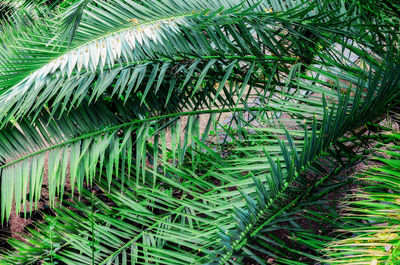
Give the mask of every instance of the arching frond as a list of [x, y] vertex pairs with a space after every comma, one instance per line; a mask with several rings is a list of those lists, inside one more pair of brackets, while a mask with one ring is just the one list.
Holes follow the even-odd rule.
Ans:
[[[38, 113], [44, 104], [56, 109], [58, 100], [69, 100], [68, 95], [64, 92], [71, 87], [71, 82], [83, 83], [85, 78], [98, 79], [100, 83], [111, 85], [118, 76], [128, 77], [126, 72], [134, 67], [139, 68], [144, 72], [149, 66], [154, 68], [153, 75], [161, 77], [170, 68], [179, 66], [182, 62], [200, 59], [210, 62], [205, 69], [209, 69], [216, 60], [246, 59], [246, 56], [261, 58], [267, 55], [266, 60], [272, 59], [293, 61], [297, 55], [309, 59], [310, 55], [304, 55], [296, 45], [300, 40], [307, 41], [308, 37], [300, 32], [331, 23], [338, 23], [342, 19], [326, 18], [325, 14], [310, 17], [309, 21], [300, 22], [295, 14], [300, 14], [302, 20], [304, 11], [312, 12], [314, 6], [308, 7], [298, 12], [278, 13], [268, 13], [258, 10], [268, 4], [262, 4], [249, 7], [239, 6], [225, 10], [213, 9], [206, 4], [193, 4], [204, 7], [193, 14], [184, 7], [172, 10], [161, 5], [159, 12], [155, 13], [150, 9], [133, 3], [124, 9], [128, 13], [122, 18], [116, 15], [105, 17], [94, 3], [90, 3], [92, 11], [85, 11], [89, 17], [81, 18], [87, 22], [80, 24], [81, 30], [76, 33], [76, 39], [69, 49], [62, 47], [57, 51], [46, 46], [51, 34], [51, 23], [47, 21], [39, 23], [23, 36], [18, 35], [22, 33], [11, 32], [7, 38], [19, 39], [19, 44], [14, 47], [10, 45], [3, 55], [5, 65], [11, 63], [17, 67], [11, 68], [5, 67], [1, 76], [3, 81], [2, 86], [9, 87], [0, 97], [2, 107], [0, 114], [3, 119], [3, 124], [13, 118], [18, 119], [30, 113]], [[96, 95], [104, 93], [104, 86], [94, 86], [89, 82], [87, 89], [77, 90], [76, 92], [88, 95], [92, 99], [96, 99]], [[122, 2], [116, 1], [113, 5], [100, 1], [97, 5], [107, 5], [111, 13], [116, 8], [121, 8], [125, 6]], [[140, 18], [140, 23], [128, 21], [130, 16], [136, 15], [143, 12], [147, 19]], [[310, 34], [321, 39], [325, 37], [315, 30]], [[162, 71], [158, 72], [160, 62], [168, 63]], [[293, 26], [298, 28], [297, 34], [290, 34]], [[54, 104], [54, 95], [48, 91], [59, 94]], [[205, 77], [200, 75], [199, 86]], [[185, 85], [181, 83], [178, 89], [183, 89]], [[35, 70], [25, 69], [34, 65]], [[27, 76], [18, 82], [18, 77]], [[151, 89], [151, 84], [146, 84], [147, 89]], [[276, 39], [270, 36], [281, 36]], [[264, 27], [265, 23], [272, 26]], [[270, 58], [269, 53], [275, 53]], [[231, 25], [238, 22], [238, 26]], [[235, 6], [234, 2], [229, 6]], [[207, 14], [204, 10], [210, 10]]]

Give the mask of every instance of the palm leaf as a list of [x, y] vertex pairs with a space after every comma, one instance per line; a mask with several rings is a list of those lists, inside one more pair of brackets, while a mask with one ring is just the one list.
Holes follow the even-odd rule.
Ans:
[[369, 167], [371, 168], [361, 175], [357, 176], [362, 186], [354, 195], [348, 197], [348, 201], [344, 203], [343, 214], [343, 220], [346, 224], [340, 232], [349, 236], [342, 239], [333, 241], [328, 246], [328, 259], [325, 261], [331, 264], [346, 264], [350, 263], [355, 264], [396, 264], [399, 258], [398, 239], [398, 211], [397, 206], [399, 198], [396, 192], [398, 189], [399, 165], [398, 160], [399, 157], [397, 152], [399, 148], [397, 144], [387, 146], [387, 150], [382, 151], [391, 157], [377, 159], [384, 164]]
[[[297, 47], [293, 46], [289, 50], [285, 47], [306, 37], [301, 35], [281, 34], [282, 40], [271, 39], [276, 33], [295, 25], [301, 29], [311, 28], [311, 24], [322, 26], [321, 22], [329, 23], [325, 15], [315, 16], [302, 25], [294, 19], [297, 14], [303, 16], [303, 12], [313, 10], [313, 6], [307, 7], [297, 13], [289, 12], [285, 15], [259, 11], [265, 4], [248, 7], [235, 6], [222, 12], [216, 12], [193, 14], [186, 9], [175, 9], [173, 13], [163, 6], [159, 6], [158, 18], [146, 6], [139, 6], [134, 3], [126, 11], [125, 17], [116, 16], [111, 19], [109, 14], [93, 13], [100, 8], [91, 3], [86, 6], [94, 8], [92, 12], [87, 11], [89, 17], [82, 17], [88, 24], [80, 23], [81, 33], [78, 29], [72, 48], [60, 47], [57, 51], [46, 46], [51, 34], [51, 23], [46, 19], [29, 30], [30, 34], [19, 36], [19, 32], [12, 31], [3, 37], [7, 39], [21, 39], [18, 46], [4, 44], [10, 47], [4, 53], [4, 65], [12, 63], [14, 68], [5, 67], [2, 76], [3, 80], [2, 87], [9, 87], [0, 97], [3, 107], [0, 115], [3, 119], [3, 124], [13, 118], [17, 119], [30, 113], [38, 113], [45, 104], [52, 108], [57, 109], [61, 100], [71, 100], [68, 91], [72, 84], [85, 87], [76, 91], [83, 97], [89, 94], [91, 101], [98, 98], [116, 78], [124, 78], [120, 83], [125, 83], [131, 74], [142, 76], [148, 71], [150, 76], [159, 78], [157, 87], [161, 86], [165, 71], [186, 61], [195, 59], [204, 61], [205, 65], [192, 93], [197, 91], [201, 83], [206, 81], [206, 74], [216, 61], [227, 59], [227, 65], [238, 59], [245, 61], [257, 59], [269, 52], [278, 53], [274, 56], [266, 56], [264, 60], [295, 61]], [[148, 16], [139, 24], [125, 21], [138, 12]], [[126, 3], [116, 1], [108, 10], [112, 11], [118, 7], [125, 7]], [[151, 82], [145, 85], [143, 99], [147, 97], [147, 91], [153, 86]], [[171, 93], [185, 86], [185, 82], [171, 87]], [[86, 78], [99, 80], [99, 84], [87, 83], [83, 85]], [[275, 28], [261, 28], [265, 23], [281, 25]], [[34, 71], [25, 68], [34, 65], [40, 67]], [[157, 71], [159, 63], [164, 63], [163, 71]], [[142, 79], [138, 78], [134, 91], [140, 86]], [[128, 88], [125, 98], [132, 94]], [[96, 4], [102, 7], [109, 3]], [[79, 105], [79, 101], [74, 103], [75, 108]], [[231, 23], [239, 23], [234, 28]], [[202, 32], [207, 31], [207, 38]], [[205, 4], [204, 9], [211, 8]], [[18, 78], [31, 73], [24, 78]], [[249, 13], [250, 10], [259, 12]], [[288, 23], [289, 17], [293, 22]], [[216, 39], [215, 32], [219, 32]], [[154, 9], [160, 5], [154, 5]], [[58, 97], [53, 96], [57, 93]]]

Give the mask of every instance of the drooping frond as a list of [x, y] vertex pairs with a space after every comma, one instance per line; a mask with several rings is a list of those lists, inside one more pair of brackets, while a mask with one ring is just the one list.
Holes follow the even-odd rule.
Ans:
[[[141, 6], [135, 3], [128, 5], [122, 1], [115, 1], [111, 4], [101, 1], [89, 3], [71, 48], [61, 47], [46, 47], [52, 32], [50, 18], [29, 26], [21, 33], [12, 31], [4, 36], [9, 39], [18, 39], [18, 44], [11, 45], [6, 43], [7, 47], [2, 58], [4, 65], [0, 81], [2, 87], [8, 87], [0, 97], [2, 107], [0, 114], [3, 124], [13, 118], [18, 119], [30, 113], [38, 114], [44, 104], [56, 109], [58, 100], [70, 100], [65, 92], [71, 85], [67, 81], [80, 84], [85, 78], [98, 79], [99, 83], [110, 85], [120, 76], [127, 77], [128, 69], [135, 67], [143, 71], [153, 67], [153, 75], [162, 78], [167, 70], [194, 59], [200, 59], [210, 63], [205, 69], [209, 69], [215, 60], [256, 59], [266, 56], [265, 60], [295, 60], [297, 55], [309, 60], [313, 57], [303, 53], [296, 43], [309, 40], [306, 31], [316, 27], [310, 34], [316, 38], [324, 38], [323, 34], [318, 33], [316, 28], [335, 23], [338, 27], [341, 19], [327, 18], [325, 14], [310, 17], [309, 21], [302, 21], [295, 16], [303, 16], [304, 12], [313, 12], [313, 6], [286, 13], [266, 13], [262, 8], [268, 8], [267, 3], [248, 7], [232, 2], [226, 10], [219, 10], [221, 6], [216, 3], [210, 6], [201, 1], [190, 6], [171, 8], [154, 4], [155, 11], [145, 5]], [[85, 89], [75, 91], [89, 96], [93, 100], [99, 94], [103, 94], [105, 85], [95, 86], [90, 82]], [[107, 14], [99, 11], [100, 6], [114, 12], [122, 8], [127, 13], [122, 16]], [[185, 82], [172, 87], [173, 91], [184, 88]], [[159, 63], [165, 63], [162, 71], [158, 71]], [[297, 28], [296, 34], [291, 34], [292, 26]], [[12, 62], [14, 68], [7, 67]], [[205, 76], [200, 76], [203, 82]], [[147, 84], [149, 90], [152, 84]], [[52, 93], [58, 93], [57, 98]], [[75, 101], [75, 107], [80, 103]], [[191, 9], [196, 10], [193, 15]], [[265, 23], [271, 26], [264, 27]]]

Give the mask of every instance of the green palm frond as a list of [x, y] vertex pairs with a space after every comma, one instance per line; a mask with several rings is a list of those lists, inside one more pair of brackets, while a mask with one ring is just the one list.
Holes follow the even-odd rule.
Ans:
[[[106, 205], [99, 197], [101, 192], [95, 190], [96, 197], [92, 196], [90, 192], [83, 190], [81, 202], [68, 203], [74, 210], [63, 209], [57, 210], [57, 217], [46, 216], [46, 223], [38, 226], [38, 231], [32, 230], [33, 240], [28, 239], [27, 245], [12, 240], [11, 245], [21, 247], [21, 252], [17, 255], [6, 255], [4, 261], [12, 264], [33, 263], [38, 260], [47, 261], [55, 260], [62, 261], [68, 264], [91, 264], [94, 255], [95, 264], [121, 263], [126, 265], [123, 261], [141, 264], [156, 262], [163, 264], [197, 264], [205, 261], [201, 256], [203, 252], [208, 253], [205, 247], [214, 245], [213, 240], [218, 239], [216, 225], [220, 225], [222, 221], [228, 223], [231, 218], [225, 214], [230, 212], [230, 201], [224, 203], [223, 207], [214, 208], [215, 199], [209, 200], [207, 196], [203, 196], [194, 189], [190, 182], [194, 181], [200, 186], [206, 184], [208, 188], [213, 188], [222, 192], [212, 178], [207, 183], [206, 176], [194, 180], [193, 175], [196, 171], [171, 169], [175, 176], [186, 180], [180, 184], [176, 183], [169, 188], [167, 182], [172, 180], [164, 177], [156, 190], [137, 185], [131, 178], [123, 188], [120, 182], [112, 182], [116, 189], [107, 195], [112, 201], [112, 208], [109, 200]], [[224, 165], [222, 160], [215, 153], [209, 161], [218, 161], [215, 165], [215, 169]], [[100, 185], [107, 194], [107, 182], [103, 181]], [[199, 163], [198, 170], [207, 167], [207, 163]], [[153, 176], [150, 169], [147, 176], [149, 182]], [[178, 190], [183, 190], [182, 195], [177, 197]], [[71, 231], [81, 231], [75, 235], [71, 235]], [[94, 210], [90, 209], [94, 198]], [[236, 204], [242, 205], [241, 199]], [[53, 226], [50, 231], [47, 225]], [[178, 243], [180, 248], [175, 247]]]
[[[372, 167], [363, 174], [357, 177], [361, 183], [362, 187], [351, 196], [349, 196], [343, 207], [343, 218], [346, 225], [339, 231], [348, 236], [343, 239], [334, 241], [328, 245], [328, 259], [325, 261], [330, 264], [396, 264], [400, 261], [399, 236], [399, 211], [398, 206], [400, 199], [398, 195], [399, 189], [400, 166], [399, 159], [399, 147], [398, 142], [394, 145], [386, 145], [386, 150], [382, 151], [389, 158], [379, 158], [377, 161], [383, 163]], [[399, 138], [399, 134], [393, 136]]]
[[[147, 69], [149, 75], [159, 79], [157, 87], [161, 86], [165, 72], [188, 61], [201, 60], [206, 64], [192, 93], [196, 92], [200, 84], [207, 80], [207, 72], [215, 61], [224, 61], [229, 65], [235, 60], [249, 61], [265, 57], [265, 61], [276, 60], [295, 61], [296, 55], [302, 56], [294, 44], [307, 39], [301, 32], [314, 27], [323, 27], [324, 24], [344, 22], [339, 19], [327, 19], [325, 15], [313, 16], [306, 22], [296, 21], [296, 14], [302, 18], [305, 11], [311, 12], [314, 6], [308, 7], [297, 12], [279, 13], [266, 13], [263, 9], [268, 4], [260, 4], [252, 7], [236, 6], [236, 3], [231, 3], [232, 8], [220, 10], [221, 5], [206, 5], [199, 11], [200, 3], [173, 9], [153, 4], [155, 10], [133, 3], [125, 9], [124, 17], [102, 13], [98, 9], [102, 7], [112, 11], [127, 5], [121, 1], [114, 1], [113, 5], [99, 0], [98, 7], [93, 3], [87, 5], [88, 9], [83, 17], [71, 48], [62, 47], [56, 49], [46, 46], [52, 33], [49, 19], [39, 22], [35, 22], [35, 26], [27, 30], [30, 34], [12, 31], [4, 38], [11, 39], [19, 39], [19, 44], [15, 46], [4, 44], [11, 47], [4, 52], [4, 64], [14, 64], [14, 68], [4, 68], [1, 76], [3, 87], [9, 87], [0, 97], [3, 106], [0, 115], [3, 119], [3, 124], [13, 118], [18, 119], [30, 113], [38, 113], [45, 104], [57, 110], [59, 100], [71, 100], [66, 92], [72, 84], [82, 85], [84, 77], [99, 80], [99, 85], [91, 84], [76, 92], [88, 96], [93, 100], [119, 77], [127, 79], [129, 75], [129, 70], [134, 68], [132, 79], [137, 73], [141, 77]], [[185, 88], [183, 82], [171, 87], [172, 92]], [[150, 88], [154, 89], [151, 82], [144, 86], [144, 99]], [[297, 27], [297, 35], [290, 33], [292, 25]], [[195, 15], [189, 10], [196, 7]], [[270, 36], [280, 36], [280, 40], [275, 39]], [[136, 16], [133, 22], [129, 21], [132, 16]], [[290, 29], [289, 33], [280, 33], [286, 30]], [[265, 24], [275, 25], [265, 28]], [[316, 29], [312, 33], [317, 38]], [[57, 98], [51, 93], [58, 93]], [[140, 77], [136, 89], [141, 82]], [[74, 106], [78, 106], [79, 102], [75, 102]], [[162, 62], [164, 67], [159, 70]], [[274, 56], [267, 56], [272, 52]]]
[[[256, 188], [257, 192], [255, 200], [245, 194], [247, 212], [238, 208], [235, 212], [235, 217], [237, 224], [236, 230], [228, 231], [220, 238], [223, 243], [223, 249], [222, 254], [217, 253], [223, 257], [217, 259], [219, 264], [225, 264], [232, 256], [236, 252], [240, 252], [252, 238], [258, 236], [260, 231], [273, 220], [276, 216], [285, 211], [298, 202], [304, 195], [309, 193], [318, 182], [310, 184], [307, 178], [301, 179], [301, 173], [306, 171], [308, 166], [316, 161], [320, 156], [332, 143], [336, 141], [335, 135], [340, 135], [340, 132], [348, 131], [343, 126], [355, 126], [358, 115], [368, 115], [370, 112], [370, 107], [356, 100], [354, 100], [350, 111], [349, 106], [349, 93], [347, 96], [339, 99], [338, 108], [334, 115], [326, 111], [321, 126], [317, 131], [316, 119], [311, 126], [311, 136], [305, 129], [305, 138], [301, 155], [295, 149], [289, 134], [287, 134], [287, 141], [292, 145], [290, 149], [281, 142], [282, 154], [284, 158], [286, 172], [283, 174], [283, 167], [280, 162], [274, 162], [268, 154], [266, 154], [271, 166], [271, 177], [267, 179], [269, 188], [268, 193], [261, 183], [256, 183]], [[369, 93], [373, 93], [370, 89]], [[370, 98], [367, 94], [366, 98]], [[307, 186], [311, 184], [311, 188]]]
[[[2, 140], [0, 146], [1, 153], [2, 187], [2, 218], [8, 217], [11, 209], [11, 204], [15, 199], [16, 211], [20, 212], [21, 202], [25, 210], [28, 188], [30, 211], [40, 198], [44, 171], [44, 160], [48, 161], [48, 170], [47, 174], [51, 204], [54, 204], [55, 194], [62, 197], [66, 179], [67, 167], [72, 187], [77, 186], [78, 190], [82, 189], [84, 173], [91, 182], [96, 172], [96, 168], [99, 161], [104, 159], [106, 150], [110, 149], [121, 139], [115, 134], [124, 129], [130, 130], [128, 125], [134, 116], [133, 111], [126, 108], [122, 117], [113, 113], [103, 105], [99, 104], [97, 106], [83, 107], [73, 111], [67, 116], [62, 117], [60, 122], [54, 119], [49, 119], [49, 112], [43, 112], [33, 124], [26, 120], [21, 122], [15, 127], [11, 126], [1, 131], [0, 137]], [[90, 152], [90, 156], [83, 157], [84, 152]], [[113, 171], [112, 166], [109, 170]]]
[[61, 32], [61, 36], [56, 35], [55, 39], [60, 43], [63, 43], [68, 36], [68, 45], [70, 46], [77, 30], [80, 24], [85, 8], [92, 0], [80, 0], [70, 3], [65, 3], [66, 7], [64, 7], [65, 11], [58, 15], [61, 19], [61, 26], [58, 30]]
[[[26, 214], [26, 202], [29, 201], [29, 211], [35, 208], [41, 194], [43, 175], [47, 175], [50, 204], [54, 206], [56, 196], [62, 199], [66, 180], [74, 191], [75, 186], [80, 193], [85, 182], [92, 183], [96, 175], [105, 168], [107, 181], [111, 184], [112, 179], [116, 177], [124, 178], [131, 175], [131, 163], [136, 162], [137, 184], [142, 173], [141, 167], [146, 165], [148, 154], [157, 160], [159, 138], [163, 138], [162, 149], [162, 161], [166, 162], [166, 129], [172, 127], [172, 132], [168, 138], [173, 144], [172, 148], [180, 147], [172, 153], [179, 161], [183, 160], [187, 146], [192, 145], [187, 136], [182, 140], [180, 134], [181, 119], [188, 117], [187, 124], [181, 123], [188, 131], [192, 131], [193, 135], [207, 135], [211, 127], [205, 129], [200, 129], [197, 123], [199, 114], [210, 114], [209, 123], [217, 123], [219, 119], [214, 116], [218, 113], [231, 112], [230, 108], [201, 111], [191, 111], [162, 115], [158, 114], [153, 117], [149, 116], [152, 112], [140, 113], [146, 109], [138, 111], [136, 105], [132, 105], [121, 107], [121, 103], [99, 103], [89, 107], [85, 104], [58, 118], [54, 118], [48, 111], [42, 112], [31, 124], [29, 120], [23, 120], [17, 124], [8, 126], [0, 132], [1, 170], [2, 182], [2, 220], [10, 215], [13, 201], [16, 207], [16, 213], [21, 211], [21, 203]], [[144, 184], [148, 180], [144, 179], [139, 182]], [[156, 147], [150, 147], [152, 140]], [[45, 159], [49, 164], [45, 167]], [[263, 108], [253, 108], [259, 111]], [[29, 198], [26, 197], [29, 189]]]

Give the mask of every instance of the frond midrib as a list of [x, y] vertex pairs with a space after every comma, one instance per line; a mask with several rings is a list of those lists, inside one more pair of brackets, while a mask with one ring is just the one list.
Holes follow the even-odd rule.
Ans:
[[[188, 16], [192, 16], [194, 14], [187, 14], [189, 15], [170, 16], [172, 17], [165, 18], [149, 21], [143, 23], [135, 24], [129, 27], [119, 28], [116, 31], [110, 32], [86, 42], [82, 43], [79, 45], [60, 53], [50, 50], [45, 52], [54, 53], [58, 55], [50, 59], [47, 63], [39, 64], [38, 68], [31, 72], [27, 72], [21, 80], [7, 90], [13, 89], [16, 86], [25, 81], [30, 76], [44, 68], [53, 62], [58, 60], [69, 53], [73, 52], [77, 52], [80, 48], [89, 46], [97, 41], [104, 39], [115, 34], [116, 34], [131, 30], [136, 28], [137, 29], [141, 27], [159, 22], [175, 19], [183, 18]], [[19, 49], [29, 49], [24, 47]]]
[[[250, 223], [249, 231], [239, 240], [235, 241], [232, 246], [232, 250], [225, 255], [219, 262], [218, 264], [225, 264], [235, 252], [242, 248], [247, 242], [253, 238], [267, 225], [282, 213], [287, 210], [295, 206], [298, 201], [306, 197], [310, 194], [312, 190], [318, 187], [324, 183], [334, 172], [341, 171], [346, 165], [342, 165], [341, 167], [326, 175], [318, 181], [314, 183], [299, 195], [286, 204], [286, 206], [282, 208], [271, 216], [264, 222], [254, 227]], [[307, 167], [304, 167], [300, 172], [296, 173], [296, 177], [292, 181], [291, 183], [285, 183], [287, 184], [284, 189], [279, 192], [274, 200], [270, 201], [270, 203], [263, 208], [267, 209], [274, 205], [274, 203], [281, 198], [281, 194], [285, 194], [285, 191], [289, 188], [293, 186], [293, 184], [299, 176], [308, 170], [309, 166], [318, 160], [324, 153], [324, 149], [310, 161], [308, 162]], [[255, 223], [258, 223], [263, 218], [262, 213], [257, 219]], [[355, 161], [359, 159], [359, 155], [351, 159], [351, 161]], [[325, 150], [326, 150], [336, 142], [332, 141], [329, 146]], [[265, 212], [265, 210], [262, 211]]]
[[[219, 113], [241, 111], [256, 111], [265, 109], [267, 107], [242, 107], [240, 108], [233, 108], [215, 109], [205, 110], [191, 111], [178, 113], [174, 113], [152, 117], [140, 120], [135, 120], [131, 121], [94, 131], [60, 143], [46, 147], [46, 148], [39, 150], [28, 155], [26, 155], [0, 166], [0, 170], [17, 163], [43, 153], [50, 151], [54, 149], [63, 147], [70, 144], [95, 136], [96, 136], [112, 131], [116, 131], [124, 128], [143, 123], [177, 117], [182, 116]], [[273, 109], [273, 107], [268, 107], [269, 109]]]

